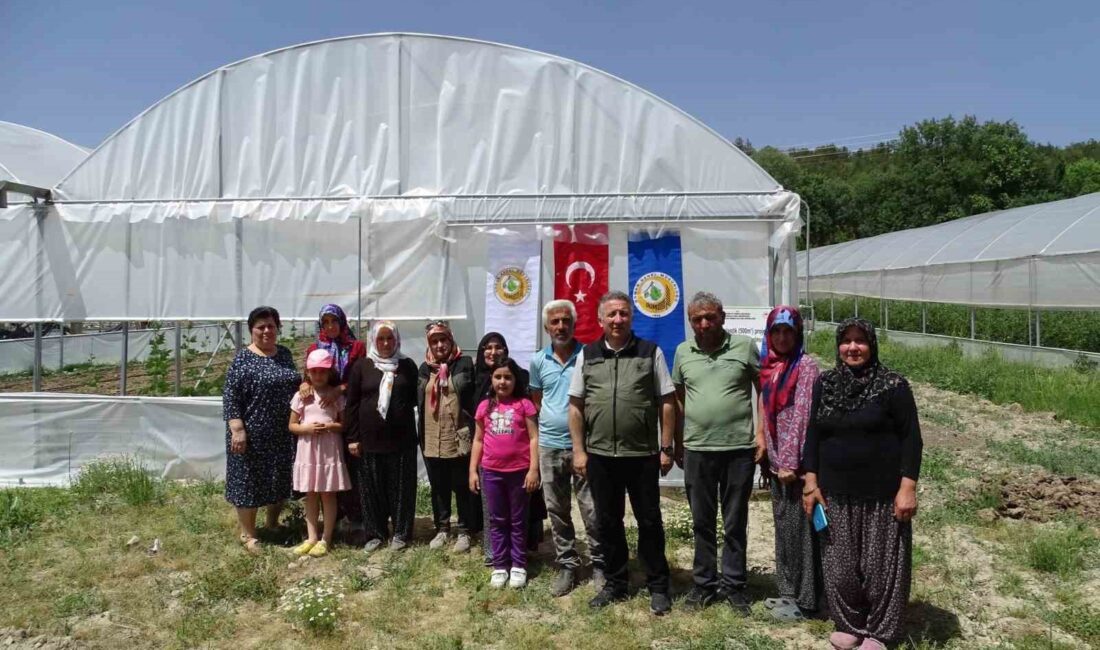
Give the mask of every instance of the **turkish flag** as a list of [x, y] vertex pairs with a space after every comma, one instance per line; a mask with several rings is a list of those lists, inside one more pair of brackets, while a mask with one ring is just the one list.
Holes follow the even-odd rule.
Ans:
[[609, 290], [609, 269], [608, 230], [605, 224], [581, 224], [562, 230], [554, 242], [554, 299], [566, 299], [573, 302], [577, 311], [576, 338], [583, 343], [595, 342], [603, 333], [597, 317], [598, 299]]

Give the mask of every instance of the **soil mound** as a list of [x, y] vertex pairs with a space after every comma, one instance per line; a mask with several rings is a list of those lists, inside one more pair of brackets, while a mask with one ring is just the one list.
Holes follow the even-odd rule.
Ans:
[[1003, 517], [1043, 522], [1061, 518], [1067, 515], [1074, 515], [1088, 521], [1100, 521], [1100, 482], [1086, 477], [1063, 477], [1042, 472], [1007, 478], [1002, 487], [1002, 504], [997, 513]]

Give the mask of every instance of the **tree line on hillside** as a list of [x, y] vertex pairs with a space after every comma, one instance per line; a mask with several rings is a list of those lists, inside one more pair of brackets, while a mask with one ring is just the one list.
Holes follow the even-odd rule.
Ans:
[[973, 116], [926, 120], [903, 128], [896, 139], [860, 151], [834, 145], [783, 152], [771, 146], [757, 149], [741, 137], [733, 141], [785, 187], [796, 192], [807, 202], [812, 215], [812, 246], [820, 246], [910, 228], [930, 225], [974, 214], [1062, 199], [1100, 191], [1100, 141], [1090, 140], [1061, 147], [1032, 142], [1016, 122], [979, 121]]

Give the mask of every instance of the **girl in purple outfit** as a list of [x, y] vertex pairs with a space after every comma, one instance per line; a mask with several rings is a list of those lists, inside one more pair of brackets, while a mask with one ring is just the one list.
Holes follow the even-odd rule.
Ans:
[[[529, 497], [540, 485], [538, 458], [538, 432], [535, 406], [528, 398], [515, 394], [516, 382], [520, 375], [518, 365], [510, 359], [502, 359], [494, 368], [491, 375], [492, 395], [479, 404], [475, 415], [476, 429], [472, 447], [469, 474], [470, 489], [477, 494], [484, 487], [489, 514], [488, 530], [493, 552], [493, 569], [489, 585], [501, 589], [506, 583], [513, 589], [527, 585], [526, 528]], [[479, 477], [479, 465], [483, 471], [483, 477]]]

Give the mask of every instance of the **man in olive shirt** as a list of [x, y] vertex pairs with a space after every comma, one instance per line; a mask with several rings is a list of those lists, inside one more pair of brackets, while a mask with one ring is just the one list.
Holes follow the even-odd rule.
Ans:
[[[711, 293], [699, 292], [692, 298], [687, 310], [694, 337], [680, 344], [676, 350], [672, 375], [679, 405], [678, 441], [682, 435], [683, 464], [687, 497], [692, 512], [695, 548], [693, 566], [694, 587], [683, 602], [686, 609], [703, 609], [721, 596], [740, 614], [749, 614], [749, 602], [745, 595], [748, 503], [751, 492], [757, 444], [753, 424], [752, 390], [759, 387], [759, 352], [752, 338], [728, 334], [723, 328], [725, 314], [720, 300]], [[720, 578], [717, 571], [716, 516], [719, 499], [723, 518], [724, 538]]]
[[605, 334], [601, 339], [584, 346], [577, 359], [570, 386], [569, 428], [572, 440], [574, 472], [588, 480], [595, 508], [598, 540], [604, 563], [605, 586], [588, 604], [596, 609], [627, 598], [627, 542], [624, 529], [625, 499], [628, 493], [638, 529], [638, 553], [646, 566], [651, 612], [662, 616], [670, 610], [669, 590], [670, 572], [665, 553], [665, 536], [660, 508], [659, 476], [670, 471], [675, 454], [673, 443], [676, 426], [674, 389], [662, 351], [655, 343], [637, 337], [632, 330], [633, 307], [629, 297], [621, 291], [610, 291], [599, 300], [598, 315]]

